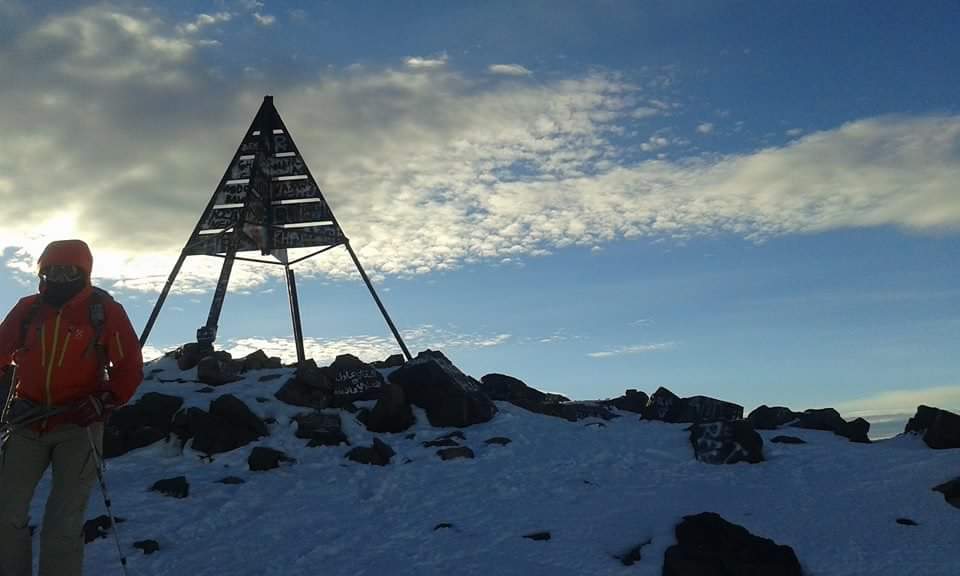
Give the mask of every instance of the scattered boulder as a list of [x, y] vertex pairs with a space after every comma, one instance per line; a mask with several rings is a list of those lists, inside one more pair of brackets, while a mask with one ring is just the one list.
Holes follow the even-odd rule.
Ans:
[[530, 404], [541, 404], [546, 398], [546, 394], [527, 385], [519, 379], [504, 374], [492, 373], [481, 377], [480, 388], [491, 400], [500, 401], [506, 401], [525, 408]]
[[739, 462], [757, 463], [763, 461], [762, 438], [747, 420], [728, 421], [722, 421], [700, 424], [694, 424], [690, 429], [690, 441], [693, 446], [696, 459], [702, 462], [713, 464], [731, 464]]
[[329, 407], [333, 394], [333, 384], [324, 372], [319, 369], [313, 360], [308, 360], [298, 366], [294, 376], [285, 383], [274, 395], [277, 399], [288, 404], [319, 409]]
[[789, 576], [802, 576], [802, 569], [794, 551], [789, 546], [779, 545], [771, 540], [753, 535], [741, 526], [730, 523], [715, 513], [703, 513], [686, 517], [675, 528], [677, 543], [666, 550], [662, 572], [663, 576], [692, 576], [738, 574]]
[[180, 499], [185, 498], [189, 495], [189, 485], [185, 476], [180, 476], [161, 480], [154, 483], [149, 491], [159, 492], [164, 495]]
[[667, 417], [671, 412], [676, 404], [680, 401], [680, 398], [669, 390], [663, 387], [659, 387], [650, 398], [648, 403], [642, 414], [643, 419], [667, 421]]
[[201, 344], [194, 342], [181, 345], [173, 354], [177, 361], [178, 368], [182, 371], [190, 370], [198, 365], [203, 358], [213, 353], [214, 350], [212, 344]]
[[794, 444], [804, 444], [808, 442], [800, 438], [793, 436], [779, 435], [769, 440], [773, 443]]
[[652, 543], [652, 539], [647, 539], [636, 546], [630, 549], [623, 554], [615, 557], [620, 560], [624, 566], [630, 566], [642, 559], [642, 549], [646, 546]]
[[242, 364], [238, 362], [234, 362], [228, 352], [222, 351], [218, 351], [201, 359], [197, 367], [197, 379], [202, 383], [212, 386], [218, 386], [236, 381], [241, 370]]
[[349, 354], [338, 355], [332, 364], [322, 370], [333, 385], [333, 394], [341, 401], [373, 400], [380, 396], [380, 391], [385, 382], [383, 376], [372, 366]]
[[870, 441], [867, 435], [871, 424], [862, 418], [858, 418], [850, 422], [845, 421], [839, 413], [834, 408], [825, 408], [823, 409], [809, 409], [797, 415], [797, 420], [790, 425], [801, 428], [825, 431], [830, 431], [837, 435], [845, 437], [854, 442], [869, 443]]
[[942, 493], [947, 503], [955, 507], [960, 508], [960, 477], [959, 477], [934, 487], [932, 490]]
[[897, 524], [909, 526], [918, 526], [919, 524], [915, 521], [911, 519], [907, 518], [898, 518], [895, 520]]
[[216, 391], [216, 388], [210, 386], [206, 386], [195, 391], [198, 393], [202, 393], [206, 394], [208, 393], [212, 393]]
[[183, 443], [192, 438], [192, 448], [209, 455], [227, 452], [246, 445], [269, 434], [266, 424], [250, 411], [248, 407], [239, 399], [229, 394], [220, 397], [211, 402], [209, 413], [196, 407], [192, 407], [178, 413], [174, 419], [173, 430]]
[[446, 529], [453, 528], [453, 524], [449, 523], [439, 523], [432, 529], [435, 531], [441, 529]]
[[537, 532], [531, 533], [522, 536], [524, 538], [536, 541], [549, 541], [552, 537], [550, 531], [541, 531]]
[[504, 446], [511, 443], [513, 441], [509, 438], [505, 437], [492, 437], [484, 441], [485, 444], [491, 445], [495, 445]]
[[422, 442], [422, 446], [426, 448], [441, 447], [454, 447], [459, 446], [458, 442], [451, 438], [441, 438], [435, 440]]
[[144, 395], [134, 403], [118, 408], [110, 417], [104, 429], [104, 458], [112, 458], [167, 438], [171, 430], [173, 417], [183, 404], [183, 398], [152, 392]]
[[395, 383], [386, 383], [380, 387], [380, 397], [373, 408], [367, 416], [364, 423], [368, 430], [377, 433], [397, 433], [406, 430], [416, 422], [411, 406], [407, 401], [403, 388]]
[[701, 422], [742, 420], [744, 407], [736, 404], [704, 396], [691, 396], [682, 400], [674, 406], [674, 411], [668, 415], [669, 421], [674, 422]]
[[382, 361], [375, 361], [370, 364], [373, 367], [379, 369], [396, 368], [402, 366], [406, 360], [402, 354], [394, 354]]
[[160, 550], [160, 547], [157, 541], [149, 539], [147, 540], [138, 541], [133, 544], [133, 548], [139, 549], [143, 551], [144, 555], [149, 555]]
[[242, 372], [253, 370], [278, 369], [282, 367], [282, 360], [278, 357], [268, 357], [262, 349], [249, 354], [242, 359], [240, 367]]
[[278, 379], [282, 377], [282, 374], [266, 374], [257, 378], [257, 382], [266, 382]]
[[235, 476], [227, 476], [217, 481], [217, 483], [221, 483], [227, 485], [236, 485], [243, 484], [246, 482], [243, 479]]
[[761, 430], [773, 430], [778, 428], [779, 426], [787, 424], [797, 419], [798, 414], [786, 407], [770, 407], [766, 405], [761, 406], [751, 411], [747, 418], [756, 429]]
[[253, 448], [248, 458], [248, 466], [251, 471], [265, 471], [278, 468], [282, 462], [293, 463], [297, 461], [282, 451], [266, 447], [258, 446]]
[[309, 439], [308, 447], [335, 446], [342, 444], [350, 444], [342, 429], [342, 422], [339, 414], [326, 414], [318, 412], [296, 415], [294, 419], [297, 423], [297, 430], [294, 434], [300, 438]]
[[88, 544], [98, 539], [107, 537], [112, 526], [109, 516], [102, 515], [86, 521], [83, 526], [82, 530], [85, 544]]
[[611, 405], [620, 410], [642, 414], [646, 407], [649, 401], [648, 395], [644, 392], [633, 389], [627, 389], [624, 395], [610, 400], [605, 401], [605, 404]]
[[960, 448], [960, 415], [955, 413], [933, 407], [922, 405], [917, 408], [916, 414], [906, 423], [905, 433], [914, 433], [923, 434], [923, 440], [930, 448], [939, 449]]
[[469, 447], [461, 446], [456, 447], [444, 448], [437, 451], [437, 455], [444, 461], [449, 460], [465, 458], [466, 459], [473, 459], [475, 456], [473, 451]]
[[390, 374], [389, 380], [402, 387], [408, 401], [426, 411], [430, 425], [438, 427], [464, 427], [492, 420], [497, 410], [492, 401], [481, 390], [477, 381], [465, 375], [440, 353], [427, 350], [421, 353], [413, 360], [408, 362]]
[[372, 446], [368, 447], [356, 447], [347, 452], [345, 457], [358, 463], [383, 466], [389, 464], [395, 452], [390, 446], [383, 442], [378, 438], [374, 438]]

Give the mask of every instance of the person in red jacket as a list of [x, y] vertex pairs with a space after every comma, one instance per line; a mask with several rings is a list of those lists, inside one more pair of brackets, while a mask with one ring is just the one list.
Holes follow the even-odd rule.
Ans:
[[[113, 408], [128, 402], [142, 380], [143, 363], [138, 339], [122, 306], [90, 283], [93, 257], [87, 245], [81, 240], [66, 240], [49, 243], [38, 261], [40, 282], [39, 293], [20, 299], [0, 325], [0, 365], [16, 364], [16, 396], [9, 414], [38, 409], [62, 410], [58, 414], [12, 431], [0, 461], [0, 576], [30, 576], [32, 567], [31, 535], [28, 526], [28, 511], [35, 487], [49, 465], [53, 468], [51, 491], [46, 504], [41, 533], [39, 572], [41, 576], [81, 575], [83, 558], [82, 526], [90, 492], [96, 477], [97, 460], [91, 450], [102, 450], [103, 421]], [[91, 317], [97, 305], [102, 318], [96, 324]]]

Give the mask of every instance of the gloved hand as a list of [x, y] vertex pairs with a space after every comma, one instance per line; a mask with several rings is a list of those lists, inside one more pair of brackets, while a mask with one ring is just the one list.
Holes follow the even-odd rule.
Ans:
[[101, 392], [89, 396], [83, 401], [77, 405], [75, 409], [71, 412], [71, 421], [82, 427], [86, 427], [96, 422], [105, 421], [116, 407], [116, 400], [111, 392]]

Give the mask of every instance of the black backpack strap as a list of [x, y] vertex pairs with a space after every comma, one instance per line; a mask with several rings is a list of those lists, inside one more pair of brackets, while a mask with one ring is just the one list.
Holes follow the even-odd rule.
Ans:
[[89, 300], [89, 315], [91, 324], [94, 330], [94, 338], [92, 342], [97, 358], [98, 371], [97, 371], [99, 383], [102, 388], [106, 388], [109, 377], [107, 371], [107, 350], [105, 345], [101, 341], [106, 318], [104, 302], [113, 300], [109, 293], [101, 289], [94, 287]]

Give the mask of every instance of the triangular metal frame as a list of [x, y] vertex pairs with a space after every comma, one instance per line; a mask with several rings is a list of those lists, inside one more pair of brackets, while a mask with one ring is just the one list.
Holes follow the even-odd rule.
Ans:
[[[197, 330], [197, 342], [211, 347], [215, 340], [221, 311], [233, 265], [236, 260], [284, 266], [298, 359], [304, 361], [303, 334], [293, 265], [341, 245], [346, 248], [369, 291], [408, 361], [411, 355], [324, 197], [274, 105], [272, 96], [267, 95], [264, 100], [173, 268], [140, 337], [141, 348], [146, 343], [161, 309], [186, 258], [192, 255], [223, 257], [224, 261], [206, 324]], [[291, 261], [287, 257], [287, 249], [317, 247], [316, 251]], [[262, 256], [272, 255], [276, 260], [248, 258], [237, 253], [259, 250]]]

